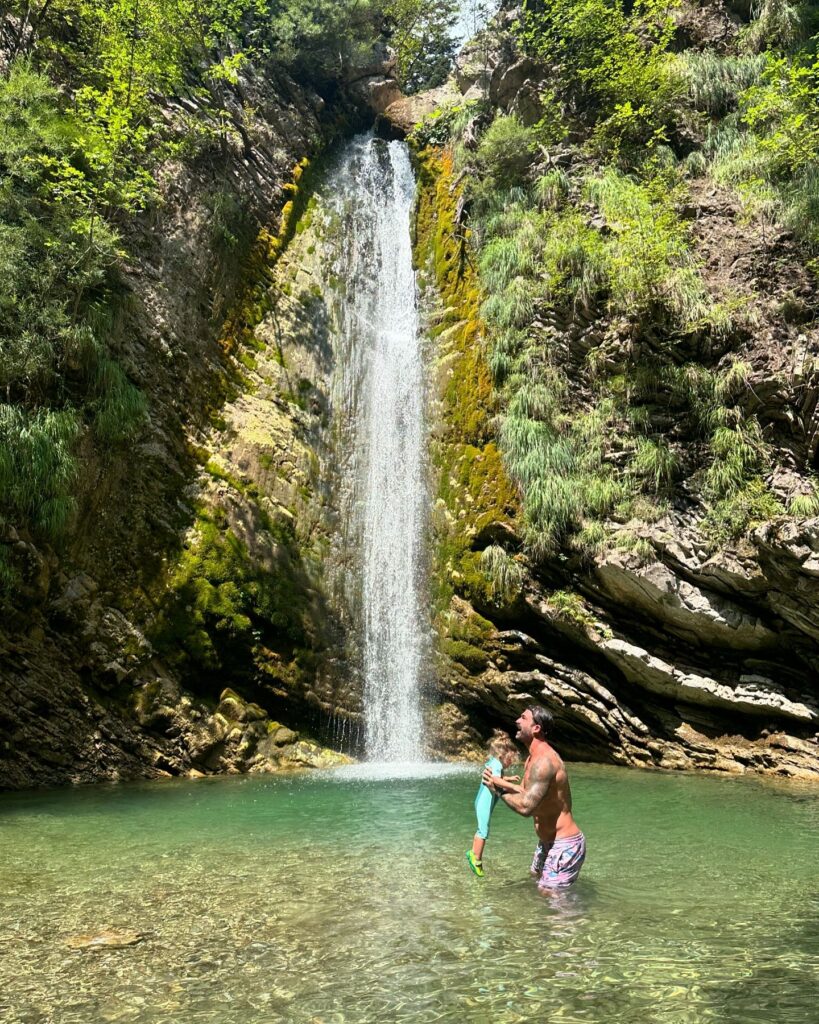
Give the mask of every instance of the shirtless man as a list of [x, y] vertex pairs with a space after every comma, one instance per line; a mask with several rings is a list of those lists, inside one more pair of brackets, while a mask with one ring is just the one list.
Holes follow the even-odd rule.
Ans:
[[538, 889], [542, 891], [570, 886], [577, 878], [585, 857], [585, 838], [573, 818], [571, 795], [567, 772], [563, 761], [545, 738], [552, 721], [552, 715], [542, 707], [530, 705], [517, 720], [517, 739], [526, 745], [529, 752], [522, 784], [517, 785], [492, 774], [488, 768], [484, 773], [482, 782], [494, 792], [513, 810], [522, 816], [534, 818], [535, 830], [539, 840], [531, 867], [532, 875], [538, 878]]

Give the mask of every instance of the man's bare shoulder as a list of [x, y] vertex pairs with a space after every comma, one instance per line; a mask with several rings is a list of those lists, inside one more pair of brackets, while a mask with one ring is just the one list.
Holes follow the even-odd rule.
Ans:
[[562, 763], [557, 755], [551, 756], [549, 750], [545, 750], [530, 758], [529, 773], [529, 780], [549, 783], [554, 778]]

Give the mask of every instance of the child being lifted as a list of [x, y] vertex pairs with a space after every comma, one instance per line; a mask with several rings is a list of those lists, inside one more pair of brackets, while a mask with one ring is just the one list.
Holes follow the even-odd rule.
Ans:
[[[490, 817], [499, 797], [481, 782], [474, 804], [477, 820], [477, 830], [473, 840], [472, 848], [466, 852], [466, 858], [470, 868], [478, 877], [483, 877], [484, 873], [482, 859], [485, 843], [489, 833]], [[507, 734], [497, 730], [489, 744], [487, 760], [483, 768], [489, 768], [494, 776], [503, 777], [503, 771], [519, 760], [520, 754], [515, 744]], [[509, 776], [507, 782], [520, 782], [519, 776]]]

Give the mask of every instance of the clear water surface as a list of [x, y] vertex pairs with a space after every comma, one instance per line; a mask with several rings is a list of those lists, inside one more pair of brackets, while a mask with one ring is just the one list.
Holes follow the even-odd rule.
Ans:
[[[369, 767], [325, 775], [230, 778], [2, 796], [0, 806], [0, 1018], [7, 1024], [90, 1024], [113, 1021], [141, 1024], [334, 1024], [338, 1022], [592, 1022], [596, 1024], [808, 1023], [817, 1020], [819, 789], [759, 780], [645, 773], [578, 764], [572, 768], [577, 816], [590, 842], [588, 860], [576, 888], [553, 901], [539, 896], [526, 876], [533, 846], [531, 823], [498, 806], [486, 852], [486, 879], [471, 876], [463, 858], [472, 833], [477, 770], [447, 771], [430, 766], [421, 778], [398, 766], [386, 779]], [[72, 951], [65, 939], [104, 928], [134, 929], [145, 933], [143, 943], [123, 950]]]

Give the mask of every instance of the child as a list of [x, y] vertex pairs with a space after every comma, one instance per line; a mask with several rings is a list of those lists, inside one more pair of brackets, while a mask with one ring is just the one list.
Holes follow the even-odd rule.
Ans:
[[[485, 786], [481, 784], [475, 799], [475, 809], [478, 826], [471, 850], [466, 851], [466, 858], [472, 871], [479, 877], [483, 876], [482, 856], [486, 839], [489, 833], [489, 824], [491, 815], [498, 798]], [[519, 757], [518, 749], [508, 735], [497, 731], [490, 743], [488, 749], [489, 755], [484, 767], [489, 767], [493, 775], [502, 777], [504, 769], [508, 769]], [[508, 777], [509, 782], [519, 782], [519, 776]]]

